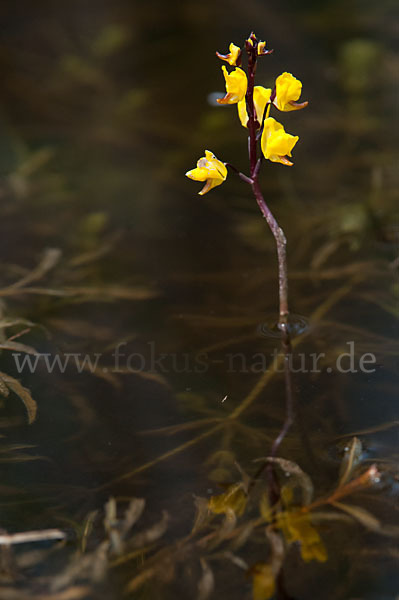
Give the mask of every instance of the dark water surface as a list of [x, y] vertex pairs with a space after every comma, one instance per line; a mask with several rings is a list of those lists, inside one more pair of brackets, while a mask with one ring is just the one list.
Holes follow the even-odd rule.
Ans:
[[[283, 373], [270, 374], [273, 352], [280, 350], [275, 328], [277, 313], [277, 268], [273, 239], [246, 184], [230, 174], [225, 184], [203, 197], [196, 195], [200, 185], [183, 177], [207, 148], [247, 173], [247, 141], [234, 107], [214, 107], [213, 96], [225, 88], [215, 50], [225, 52], [230, 41], [240, 44], [253, 29], [276, 51], [261, 64], [257, 83], [271, 86], [276, 76], [287, 69], [301, 79], [308, 109], [281, 115], [287, 130], [299, 136], [292, 168], [265, 163], [261, 178], [264, 195], [287, 235], [291, 307], [302, 333], [295, 339], [293, 385], [297, 418], [277, 454], [299, 465], [312, 479], [315, 498], [327, 497], [336, 488], [344, 449], [355, 434], [363, 445], [354, 478], [376, 463], [380, 480], [342, 500], [364, 511], [354, 519], [327, 506], [317, 528], [328, 554], [327, 562], [302, 562], [296, 543], [288, 550], [278, 598], [392, 600], [398, 596], [398, 354], [399, 236], [397, 194], [397, 58], [394, 45], [395, 2], [260, 2], [133, 2], [129, 0], [4, 2], [0, 5], [0, 111], [1, 323], [2, 342], [26, 330], [1, 352], [1, 372], [16, 379], [30, 391], [38, 407], [36, 420], [28, 426], [25, 406], [14, 392], [0, 400], [1, 528], [10, 533], [55, 527], [68, 532], [68, 542], [59, 548], [51, 542], [20, 546], [12, 558], [3, 554], [0, 599], [122, 598], [125, 587], [161, 549], [163, 566], [144, 583], [130, 594], [135, 598], [206, 598], [207, 569], [212, 569], [216, 586], [210, 598], [251, 598], [251, 573], [245, 569], [270, 558], [270, 546], [260, 529], [248, 544], [192, 550], [175, 564], [177, 545], [191, 530], [195, 514], [195, 497], [209, 498], [242, 478], [236, 464], [252, 477], [258, 469], [253, 460], [267, 455], [285, 417], [285, 389]], [[130, 498], [145, 498], [146, 507], [133, 532], [156, 528], [164, 510], [170, 515], [167, 529], [136, 543], [134, 556], [119, 566], [113, 556], [109, 572], [101, 582], [90, 570], [57, 583], [87, 536], [83, 525], [91, 511], [99, 511], [81, 560], [104, 540], [102, 509], [112, 495], [125, 507]], [[36, 369], [19, 368], [13, 352], [26, 353], [12, 343], [25, 344], [48, 356], [50, 367], [41, 358]], [[70, 360], [66, 368], [50, 362], [67, 354], [98, 361], [96, 370]], [[255, 497], [242, 521], [259, 516], [259, 498]], [[324, 353], [316, 371], [309, 362], [312, 353]], [[358, 361], [367, 353], [367, 373]]]

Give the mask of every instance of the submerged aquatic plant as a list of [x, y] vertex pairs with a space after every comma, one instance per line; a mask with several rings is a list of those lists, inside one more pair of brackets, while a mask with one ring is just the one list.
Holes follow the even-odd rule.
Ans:
[[[196, 181], [206, 182], [199, 194], [203, 195], [224, 182], [227, 176], [227, 168], [231, 168], [246, 182], [250, 185], [259, 207], [271, 230], [276, 241], [279, 271], [279, 329], [289, 338], [288, 321], [288, 282], [286, 256], [286, 237], [267, 204], [262, 193], [259, 182], [259, 174], [263, 158], [287, 166], [292, 166], [291, 158], [293, 149], [300, 138], [286, 132], [283, 125], [270, 115], [271, 106], [282, 112], [298, 110], [307, 106], [308, 102], [298, 102], [303, 84], [290, 73], [285, 72], [278, 76], [272, 89], [254, 85], [258, 59], [273, 52], [266, 49], [266, 42], [257, 40], [256, 34], [252, 33], [244, 43], [247, 56], [247, 73], [241, 68], [243, 50], [233, 43], [229, 46], [229, 54], [223, 55], [217, 52], [217, 56], [234, 68], [230, 73], [223, 64], [222, 68], [226, 87], [226, 95], [218, 100], [218, 104], [237, 104], [238, 114], [242, 126], [248, 128], [248, 141], [250, 173], [248, 177], [230, 164], [222, 162], [209, 150], [205, 150], [205, 156], [198, 160], [197, 167], [187, 172], [186, 176]], [[259, 153], [259, 141], [261, 149]]]

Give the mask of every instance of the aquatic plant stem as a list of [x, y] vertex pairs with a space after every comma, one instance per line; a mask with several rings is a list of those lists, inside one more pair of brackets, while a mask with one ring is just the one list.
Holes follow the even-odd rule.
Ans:
[[[282, 344], [284, 367], [285, 389], [285, 419], [280, 431], [274, 440], [271, 447], [270, 458], [272, 459], [276, 457], [280, 446], [294, 422], [295, 414], [295, 399], [293, 391], [292, 378], [292, 374], [290, 366], [290, 359], [292, 355], [292, 349], [290, 341], [286, 344], [283, 337]], [[269, 487], [269, 501], [271, 506], [275, 506], [280, 498], [280, 486], [278, 482], [273, 463], [267, 460], [258, 470], [251, 481], [247, 491], [250, 491], [260, 477], [263, 471], [266, 470], [266, 476]]]
[[277, 454], [280, 445], [294, 422], [295, 413], [294, 408], [295, 401], [293, 391], [291, 366], [290, 365], [290, 359], [292, 356], [292, 350], [291, 345], [286, 346], [283, 340], [282, 345], [284, 356], [284, 366], [285, 388], [286, 409], [284, 422], [280, 432], [273, 442], [271, 450], [271, 456], [274, 458]]
[[278, 224], [265, 201], [258, 181], [258, 177], [256, 174], [251, 185], [251, 186], [258, 205], [268, 225], [271, 230], [276, 242], [278, 260], [279, 278], [279, 326], [288, 342], [288, 334], [287, 321], [289, 313], [288, 304], [288, 278], [286, 254], [286, 238], [282, 229]]
[[248, 146], [249, 154], [251, 186], [258, 205], [276, 241], [279, 273], [279, 327], [283, 334], [284, 341], [289, 344], [288, 319], [288, 277], [286, 255], [286, 238], [282, 229], [277, 222], [266, 202], [263, 196], [258, 179], [259, 174], [260, 162], [257, 155], [257, 146], [258, 138], [257, 133], [260, 127], [260, 123], [258, 122], [253, 99], [257, 58], [257, 42], [256, 37], [252, 34], [246, 44], [246, 48], [248, 56], [248, 82], [246, 94], [246, 105], [248, 117], [247, 127], [249, 134], [249, 142]]
[[[251, 34], [250, 38], [246, 41], [246, 48], [248, 56], [248, 81], [245, 99], [248, 117], [247, 127], [249, 134], [248, 150], [249, 155], [251, 187], [258, 205], [275, 239], [278, 259], [279, 283], [279, 317], [278, 326], [282, 334], [282, 347], [284, 355], [284, 363], [286, 395], [286, 413], [283, 425], [279, 433], [273, 442], [270, 456], [275, 457], [281, 444], [294, 421], [294, 403], [292, 389], [291, 372], [289, 362], [292, 352], [288, 322], [288, 277], [286, 255], [286, 237], [267, 204], [263, 196], [259, 182], [259, 174], [261, 163], [261, 157], [258, 161], [257, 151], [259, 138], [258, 133], [263, 123], [259, 123], [254, 104], [254, 95], [255, 79], [258, 51], [258, 42], [255, 35]], [[272, 463], [266, 463], [266, 474], [269, 486], [269, 501], [272, 506], [276, 505], [280, 497], [280, 486]]]

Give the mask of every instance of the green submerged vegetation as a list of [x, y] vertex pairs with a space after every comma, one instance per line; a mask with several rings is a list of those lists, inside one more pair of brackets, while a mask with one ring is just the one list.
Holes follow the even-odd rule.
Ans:
[[[164, 5], [156, 0], [141, 5], [123, 0], [95, 4], [30, 2], [2, 3], [0, 182], [1, 245], [0, 318], [0, 466], [0, 598], [6, 600], [42, 600], [211, 598], [301, 600], [395, 600], [398, 588], [399, 490], [397, 380], [398, 357], [399, 233], [394, 139], [397, 58], [393, 51], [395, 3], [304, 2], [272, 7], [258, 1], [217, 6], [209, 2]], [[210, 194], [199, 198], [183, 175], [211, 140], [215, 155], [234, 165], [245, 165], [247, 134], [229, 108], [214, 105], [223, 92], [215, 49], [224, 50], [227, 41], [244, 39], [253, 28], [275, 52], [257, 67], [260, 82], [287, 70], [299, 75], [310, 106], [298, 115], [284, 114], [285, 129], [298, 135], [293, 170], [266, 160], [259, 181], [287, 239], [290, 318], [289, 361], [279, 325], [279, 292], [274, 240], [245, 183], [233, 174]]]

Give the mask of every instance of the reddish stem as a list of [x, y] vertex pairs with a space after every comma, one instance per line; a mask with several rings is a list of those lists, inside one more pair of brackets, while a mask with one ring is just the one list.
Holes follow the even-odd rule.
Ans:
[[287, 327], [287, 318], [289, 313], [288, 306], [288, 283], [286, 257], [286, 239], [283, 231], [274, 217], [265, 201], [259, 185], [258, 177], [256, 175], [251, 186], [259, 207], [272, 232], [276, 242], [278, 259], [279, 275], [279, 327], [284, 333], [288, 334]]
[[264, 198], [258, 181], [259, 167], [260, 166], [257, 156], [257, 131], [260, 127], [256, 115], [253, 98], [256, 68], [257, 54], [257, 44], [256, 40], [252, 39], [252, 43], [247, 41], [246, 47], [248, 55], [248, 83], [246, 95], [246, 104], [248, 116], [249, 148], [250, 176], [252, 180], [251, 186], [259, 207], [271, 230], [276, 242], [279, 272], [279, 327], [283, 334], [285, 342], [289, 345], [289, 333], [287, 325], [288, 316], [289, 312], [288, 307], [288, 280], [286, 254], [286, 239], [284, 233], [269, 208]]

